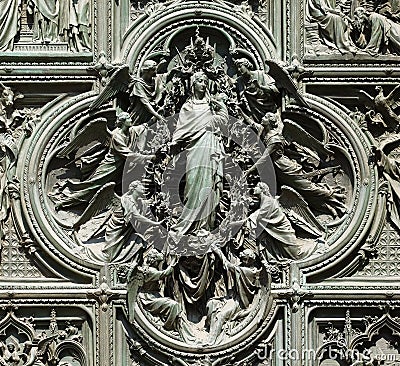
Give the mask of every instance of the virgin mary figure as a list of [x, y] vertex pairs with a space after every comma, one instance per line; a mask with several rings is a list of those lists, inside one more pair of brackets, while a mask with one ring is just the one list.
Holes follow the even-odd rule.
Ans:
[[175, 132], [173, 133], [171, 146], [181, 146], [186, 153], [185, 183], [183, 197], [183, 209], [178, 221], [171, 229], [178, 237], [201, 230], [212, 231], [215, 227], [216, 208], [217, 208], [222, 190], [223, 163], [224, 151], [220, 132], [226, 128], [228, 117], [227, 109], [220, 97], [211, 98], [208, 89], [208, 79], [204, 72], [197, 72], [192, 75], [190, 82], [192, 95], [182, 107], [179, 116]]

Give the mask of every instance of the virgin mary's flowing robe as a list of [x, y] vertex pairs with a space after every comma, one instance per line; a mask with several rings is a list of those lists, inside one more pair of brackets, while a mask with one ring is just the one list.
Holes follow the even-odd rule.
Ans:
[[172, 144], [186, 143], [186, 168], [185, 172], [186, 180], [184, 195], [183, 210], [178, 222], [172, 229], [180, 235], [202, 229], [209, 231], [214, 230], [216, 208], [219, 202], [222, 186], [224, 149], [218, 132], [226, 123], [228, 117], [226, 108], [222, 103], [218, 112], [213, 112], [208, 101], [205, 99], [201, 101], [190, 100], [184, 104], [179, 115], [177, 126], [172, 138]]

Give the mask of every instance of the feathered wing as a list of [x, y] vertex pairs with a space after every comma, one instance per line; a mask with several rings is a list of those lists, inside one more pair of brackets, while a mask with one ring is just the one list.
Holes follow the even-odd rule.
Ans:
[[292, 79], [287, 70], [282, 67], [275, 61], [271, 60], [266, 60], [266, 64], [269, 68], [269, 73], [274, 79], [278, 87], [285, 89], [288, 93], [294, 97], [300, 104], [304, 106], [309, 107], [309, 105], [302, 95], [300, 93], [297, 87], [294, 83]]
[[394, 110], [400, 106], [400, 84], [399, 84], [392, 90], [386, 98], [386, 102], [387, 101], [389, 107]]
[[114, 192], [115, 184], [114, 182], [109, 182], [102, 187], [93, 197], [90, 201], [87, 207], [78, 220], [74, 224], [72, 228], [76, 230], [92, 218], [104, 210], [108, 208], [117, 207], [119, 200]]
[[329, 149], [327, 145], [317, 139], [309, 133], [302, 127], [294, 121], [285, 118], [284, 123], [283, 134], [285, 138], [286, 138], [290, 141], [295, 141], [300, 144], [310, 149], [322, 154], [326, 156], [332, 156], [333, 152]]
[[70, 137], [70, 142], [65, 146], [57, 153], [57, 157], [66, 157], [72, 152], [76, 151], [80, 148], [86, 146], [89, 142], [93, 141], [97, 141], [105, 147], [109, 145], [110, 140], [110, 136], [109, 132], [107, 128], [107, 118], [97, 118], [90, 122], [82, 128], [78, 126], [72, 130]]
[[323, 235], [324, 229], [310, 209], [307, 203], [299, 193], [292, 188], [287, 186], [282, 186], [282, 192], [279, 198], [279, 202], [292, 224], [300, 228], [311, 235], [315, 237], [320, 237]]
[[383, 152], [387, 155], [394, 149], [398, 147], [400, 143], [400, 134], [394, 134], [380, 142], [379, 147]]
[[46, 352], [49, 346], [59, 335], [57, 334], [45, 338], [39, 341], [38, 343], [38, 347], [37, 356], [43, 356]]
[[132, 263], [127, 276], [127, 296], [129, 321], [132, 323], [134, 320], [134, 309], [137, 298], [139, 291], [139, 289], [143, 286], [144, 282], [144, 275], [137, 262], [136, 261]]
[[0, 134], [0, 146], [3, 146], [8, 152], [11, 161], [15, 161], [18, 154], [18, 148], [13, 137], [9, 134]]
[[358, 90], [357, 94], [358, 100], [364, 103], [364, 105], [370, 108], [375, 108], [375, 102], [373, 97], [366, 92], [362, 90]]
[[89, 107], [89, 110], [93, 110], [100, 107], [101, 105], [117, 96], [118, 94], [123, 93], [127, 93], [131, 80], [131, 76], [129, 70], [129, 65], [122, 65], [113, 73], [106, 86], [103, 90], [98, 96], [91, 104]]

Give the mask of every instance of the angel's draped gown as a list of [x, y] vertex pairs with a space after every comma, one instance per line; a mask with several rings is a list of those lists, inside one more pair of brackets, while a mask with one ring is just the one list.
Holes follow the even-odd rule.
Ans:
[[275, 85], [275, 82], [273, 78], [262, 70], [250, 71], [251, 75], [246, 81], [243, 76], [238, 78], [238, 91], [239, 97], [242, 101], [246, 101], [246, 107], [253, 117], [259, 122], [260, 122], [267, 112], [274, 112], [278, 109], [279, 92]]
[[[128, 281], [128, 297], [129, 315], [132, 317], [136, 294], [139, 289], [140, 291], [137, 295], [144, 309], [154, 316], [160, 317], [164, 323], [163, 326], [166, 330], [174, 330], [178, 331], [180, 335], [185, 342], [193, 343], [196, 340], [183, 315], [183, 310], [178, 302], [170, 298], [161, 295], [162, 289], [161, 283], [170, 273], [170, 268], [161, 271], [151, 266], [138, 267], [138, 272], [134, 281]], [[133, 322], [133, 317], [129, 320]]]
[[176, 128], [172, 138], [172, 144], [185, 144], [186, 160], [186, 166], [185, 170], [186, 182], [184, 190], [183, 209], [182, 213], [178, 220], [177, 224], [172, 227], [173, 231], [181, 235], [201, 229], [209, 231], [214, 230], [216, 209], [219, 202], [222, 189], [223, 163], [224, 150], [218, 130], [225, 127], [228, 117], [227, 109], [223, 103], [219, 103], [218, 111], [212, 111], [208, 100], [205, 98], [201, 100], [191, 99], [182, 106]]
[[58, 197], [58, 206], [63, 207], [75, 206], [81, 203], [89, 202], [96, 192], [107, 183], [114, 181], [118, 183], [121, 179], [125, 162], [128, 157], [130, 163], [139, 163], [144, 161], [145, 157], [141, 152], [144, 148], [147, 134], [147, 129], [142, 125], [150, 120], [151, 115], [143, 106], [139, 99], [153, 100], [157, 92], [153, 84], [149, 85], [141, 78], [135, 78], [132, 83], [132, 89], [130, 97], [131, 104], [130, 111], [133, 126], [129, 128], [129, 133], [123, 133], [121, 129], [117, 128], [111, 132], [110, 147], [108, 152], [105, 157], [89, 178], [81, 182], [76, 182], [68, 179], [60, 197]]
[[97, 191], [107, 183], [120, 179], [126, 159], [133, 153], [129, 145], [129, 136], [121, 132], [121, 129], [117, 128], [111, 134], [110, 148], [105, 157], [89, 178], [81, 182], [72, 181], [68, 179], [60, 197], [58, 197], [57, 205], [61, 207], [66, 207], [73, 206], [90, 201]]
[[270, 156], [274, 165], [277, 181], [282, 185], [290, 186], [303, 196], [311, 206], [317, 209], [325, 208], [327, 204], [334, 206], [337, 206], [338, 202], [333, 198], [334, 190], [323, 185], [312, 182], [309, 178], [304, 177], [305, 173], [302, 166], [292, 159], [285, 155], [285, 147], [288, 143], [280, 132], [277, 131], [269, 136], [266, 136], [263, 141], [265, 145], [267, 154], [263, 155], [257, 163], [258, 167], [264, 165]]
[[277, 199], [262, 193], [260, 208], [250, 215], [247, 225], [253, 234], [260, 233], [257, 239], [260, 246], [260, 252], [264, 254], [267, 258], [271, 258], [280, 260], [285, 258], [298, 260], [308, 257], [314, 250], [317, 244], [315, 241], [305, 239], [297, 238], [293, 227], [280, 205]]

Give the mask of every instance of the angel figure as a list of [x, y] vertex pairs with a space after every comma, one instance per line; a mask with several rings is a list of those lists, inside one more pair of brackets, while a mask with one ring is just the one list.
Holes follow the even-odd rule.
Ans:
[[307, 103], [299, 93], [288, 72], [272, 60], [267, 60], [267, 67], [266, 71], [262, 70], [253, 70], [253, 66], [247, 58], [236, 59], [235, 64], [239, 73], [239, 77], [237, 80], [237, 87], [238, 99], [241, 104], [241, 108], [246, 115], [251, 115], [256, 122], [260, 123], [264, 115], [268, 112], [276, 112], [281, 105], [281, 94], [278, 87], [282, 87], [302, 105], [307, 106]]
[[[162, 221], [158, 222], [151, 218], [152, 216], [148, 200], [145, 199], [145, 188], [140, 181], [134, 181], [130, 183], [128, 192], [121, 197], [119, 207], [113, 211], [110, 219], [107, 223], [105, 238], [106, 244], [102, 250], [109, 261], [117, 261], [126, 260], [127, 256], [130, 257], [138, 251], [138, 248], [143, 247], [149, 240], [149, 230], [154, 235], [155, 230], [162, 225]], [[136, 233], [134, 240], [129, 241], [133, 233]]]
[[142, 264], [143, 259], [133, 263], [127, 275], [127, 295], [129, 318], [130, 323], [134, 321], [134, 309], [137, 298], [145, 310], [155, 317], [160, 317], [163, 322], [163, 327], [167, 330], [173, 330], [178, 331], [183, 340], [189, 343], [193, 343], [195, 339], [184, 316], [183, 310], [180, 304], [176, 301], [170, 298], [161, 295], [161, 281], [172, 275], [176, 261], [173, 259], [166, 269], [159, 271], [159, 267], [165, 256], [156, 249], [151, 249]]
[[162, 85], [162, 78], [156, 78], [157, 64], [154, 60], [145, 60], [140, 69], [140, 77], [135, 77], [130, 74], [128, 65], [124, 65], [115, 70], [111, 70], [112, 76], [104, 89], [96, 99], [90, 106], [90, 111], [98, 108], [107, 101], [117, 98], [117, 104], [123, 111], [127, 111], [131, 117], [133, 126], [138, 126], [151, 121], [149, 120], [166, 122], [164, 118], [158, 111], [157, 103], [160, 101], [163, 88]]
[[326, 147], [303, 129], [292, 121], [286, 120], [284, 125], [279, 125], [277, 116], [273, 113], [266, 113], [262, 120], [263, 131], [261, 135], [261, 138], [266, 148], [261, 158], [249, 169], [245, 172], [245, 176], [249, 176], [249, 174], [257, 169], [262, 169], [270, 159], [273, 165], [278, 182], [282, 185], [286, 185], [297, 191], [307, 202], [311, 206], [317, 210], [322, 211], [326, 211], [335, 217], [344, 215], [347, 211], [343, 201], [345, 197], [340, 188], [328, 188], [324, 185], [313, 182], [300, 164], [295, 160], [288, 157], [286, 150], [288, 143], [282, 134], [282, 130], [289, 126], [296, 128], [299, 134], [303, 136], [311, 146], [327, 156], [332, 154]]
[[77, 241], [76, 233], [79, 228], [95, 216], [107, 209], [108, 213], [102, 220], [102, 222], [96, 230], [86, 239], [89, 240], [97, 236], [102, 232], [105, 232], [105, 244], [99, 247], [91, 244], [85, 245], [85, 248], [90, 251], [90, 257], [103, 261], [117, 263], [130, 261], [138, 255], [140, 249], [149, 245], [160, 239], [161, 234], [156, 232], [163, 222], [152, 219], [149, 202], [145, 197], [145, 188], [141, 182], [136, 180], [130, 183], [129, 190], [119, 198], [115, 192], [115, 183], [107, 183], [98, 191], [89, 203], [87, 207], [78, 220], [74, 223], [73, 227]]
[[239, 255], [241, 263], [237, 265], [232, 264], [223, 253], [214, 243], [211, 248], [214, 253], [222, 262], [224, 269], [232, 274], [235, 282], [234, 295], [220, 298], [213, 298], [208, 301], [207, 306], [208, 313], [207, 316], [207, 322], [210, 328], [209, 337], [207, 344], [213, 345], [223, 338], [223, 329], [227, 322], [237, 320], [246, 316], [256, 294], [260, 286], [260, 278], [261, 270], [255, 267], [256, 254], [250, 249], [243, 250]]
[[396, 110], [400, 105], [400, 85], [398, 85], [385, 97], [382, 86], [376, 86], [375, 90], [379, 92], [374, 98], [366, 92], [362, 90], [359, 91], [358, 96], [360, 100], [369, 108], [371, 109], [371, 112], [368, 112], [367, 115], [373, 123], [378, 123], [387, 128], [393, 131], [398, 131], [400, 127], [400, 118], [396, 112]]
[[146, 142], [148, 131], [147, 127], [158, 121], [163, 123], [166, 127], [166, 121], [162, 114], [162, 108], [158, 105], [162, 99], [166, 81], [164, 75], [157, 76], [157, 70], [162, 63], [158, 64], [153, 60], [145, 60], [140, 69], [140, 76], [138, 77], [131, 75], [129, 70], [129, 66], [123, 65], [116, 69], [110, 70], [111, 76], [106, 86], [89, 108], [91, 110], [98, 108], [107, 101], [116, 98], [118, 107], [130, 114], [132, 120], [131, 135], [132, 140], [139, 148], [143, 148]]
[[[248, 217], [248, 225], [252, 231], [259, 234], [257, 238], [260, 252], [265, 259], [281, 259], [292, 259], [297, 260], [305, 258], [311, 255], [315, 250], [317, 246], [317, 241], [308, 239], [297, 238], [295, 231], [284, 210], [277, 199], [271, 196], [268, 185], [259, 181], [254, 190], [254, 194], [260, 197], [260, 207]], [[313, 221], [315, 226], [319, 224], [314, 219]], [[307, 214], [311, 217], [312, 213], [308, 210]], [[306, 224], [302, 222], [302, 227]]]
[[[144, 155], [137, 152], [133, 151], [130, 141], [130, 128], [132, 125], [132, 120], [127, 112], [123, 112], [118, 115], [117, 122], [117, 126], [111, 133], [106, 129], [106, 119], [98, 119], [93, 121], [89, 124], [81, 131], [74, 131], [71, 143], [64, 147], [58, 154], [59, 157], [64, 157], [72, 152], [77, 150], [86, 143], [94, 129], [98, 135], [99, 145], [102, 147], [109, 144], [109, 148], [107, 153], [88, 178], [78, 182], [70, 179], [68, 179], [56, 188], [54, 192], [49, 193], [50, 198], [54, 201], [56, 210], [79, 205], [83, 203], [88, 203], [100, 189], [106, 184], [110, 182], [116, 182], [121, 179], [124, 165], [127, 158], [131, 158], [140, 159], [144, 161], [151, 159], [153, 155]], [[88, 156], [84, 156], [84, 161], [88, 161]]]

